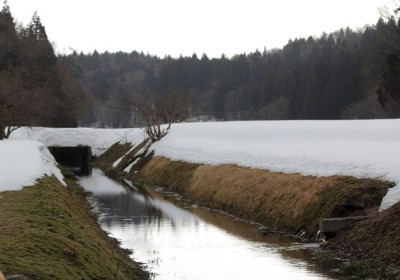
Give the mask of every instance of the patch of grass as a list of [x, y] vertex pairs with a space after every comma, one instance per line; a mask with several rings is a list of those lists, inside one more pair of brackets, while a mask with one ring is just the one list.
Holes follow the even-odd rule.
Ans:
[[154, 155], [154, 151], [149, 152], [151, 153], [147, 153], [144, 155], [141, 156], [143, 157], [138, 157], [138, 159], [136, 163], [134, 164], [133, 165], [129, 171], [127, 178], [134, 176], [135, 172], [139, 171], [143, 165], [144, 165], [150, 160], [151, 160]]
[[332, 252], [320, 250], [318, 250], [313, 252], [313, 257], [316, 259], [323, 261], [334, 261], [336, 257], [335, 256]]
[[69, 187], [63, 187], [55, 177], [42, 177], [35, 186], [26, 187], [19, 191], [9, 191], [1, 193], [0, 204], [0, 269], [5, 275], [16, 274], [22, 274], [33, 279], [148, 279], [148, 275], [139, 268], [129, 257], [128, 252], [119, 248], [117, 241], [108, 237], [96, 222], [96, 217], [90, 213], [86, 198], [86, 193], [74, 181], [69, 181]]
[[124, 175], [123, 171], [116, 169], [109, 165], [105, 165], [107, 166], [99, 166], [104, 173], [109, 177], [116, 179], [122, 178]]
[[[393, 270], [389, 269], [385, 272], [385, 275], [384, 275], [386, 279], [390, 279], [399, 280], [400, 278], [400, 270], [394, 269]], [[384, 279], [382, 276], [381, 279]]]
[[132, 145], [128, 143], [122, 144], [120, 142], [116, 142], [118, 143], [113, 144], [107, 151], [102, 154], [95, 160], [94, 164], [101, 167], [112, 166], [113, 163], [127, 153], [132, 147]]
[[147, 139], [137, 145], [128, 153], [121, 160], [116, 168], [117, 169], [121, 171], [122, 171], [126, 168], [133, 162], [134, 162], [137, 157], [141, 157], [145, 155], [143, 154], [146, 154], [147, 150], [143, 151], [142, 153], [138, 154], [139, 151], [146, 146], [149, 141], [149, 139]]
[[118, 142], [114, 144], [110, 147], [110, 148], [96, 159], [93, 163], [96, 166], [102, 169], [105, 174], [110, 177], [115, 178], [120, 178], [124, 175], [123, 171], [113, 167], [113, 163], [123, 156], [128, 153], [128, 152], [132, 147], [132, 145], [128, 143], [122, 144]]
[[339, 273], [343, 278], [344, 279], [374, 279], [376, 278], [375, 271], [370, 265], [369, 263], [361, 260], [353, 260], [349, 262], [342, 265], [339, 269]]
[[[371, 213], [376, 213], [379, 206], [391, 183], [374, 179], [362, 179], [346, 176], [333, 176], [330, 182], [323, 188], [318, 191], [313, 199], [313, 203], [308, 204], [304, 209], [304, 223], [305, 227], [308, 232], [316, 232], [318, 228], [316, 223], [320, 218], [341, 217], [353, 216], [358, 215], [363, 216], [368, 215]], [[360, 209], [354, 206], [355, 202], [358, 202], [364, 205]]]
[[141, 167], [137, 174], [129, 174], [132, 176], [128, 177], [136, 181], [147, 182], [147, 183], [173, 189], [174, 190], [182, 193], [186, 193], [188, 189], [191, 185], [191, 181], [193, 177], [194, 171], [201, 165], [179, 161], [170, 161], [164, 158], [160, 157], [150, 157], [143, 163], [141, 163]]

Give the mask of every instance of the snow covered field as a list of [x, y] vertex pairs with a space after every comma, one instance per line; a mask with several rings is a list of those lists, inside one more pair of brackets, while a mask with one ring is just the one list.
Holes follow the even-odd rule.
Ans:
[[[166, 137], [153, 145], [156, 155], [164, 156], [174, 160], [180, 160], [197, 163], [212, 164], [229, 163], [247, 167], [267, 169], [273, 171], [292, 173], [297, 172], [306, 175], [326, 176], [331, 175], [349, 175], [366, 178], [379, 178], [396, 183], [396, 187], [392, 188], [382, 202], [381, 209], [385, 209], [400, 200], [400, 119], [390, 120], [321, 121], [259, 121], [239, 122], [183, 123], [173, 125]], [[2, 155], [7, 155], [4, 143], [12, 142], [16, 139], [30, 139], [43, 142], [47, 145], [69, 146], [76, 145], [88, 145], [93, 147], [93, 152], [97, 155], [117, 141], [139, 143], [144, 139], [144, 132], [140, 129], [53, 129], [33, 128], [35, 129], [20, 129], [7, 141], [0, 141], [0, 190], [4, 185], [3, 178], [4, 166], [8, 165], [9, 160]], [[24, 172], [16, 172], [15, 178], [21, 177]], [[24, 156], [24, 160], [29, 162], [30, 159]], [[13, 154], [23, 154], [19, 150]], [[8, 176], [9, 183], [13, 176]]]
[[214, 164], [233, 163], [237, 165], [289, 173], [300, 173], [306, 175], [326, 176], [331, 175], [349, 175], [366, 178], [382, 178], [396, 183], [397, 187], [391, 189], [382, 202], [381, 209], [385, 209], [400, 200], [400, 120], [390, 120], [320, 121], [261, 121], [239, 122], [195, 123], [184, 123], [174, 125], [166, 137], [154, 145], [156, 155], [161, 155], [174, 160], [181, 160], [190, 162]]

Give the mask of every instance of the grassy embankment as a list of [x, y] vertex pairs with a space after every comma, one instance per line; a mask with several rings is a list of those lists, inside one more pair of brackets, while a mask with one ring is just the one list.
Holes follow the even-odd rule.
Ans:
[[[263, 223], [275, 229], [296, 232], [303, 230], [311, 236], [316, 234], [318, 221], [321, 218], [371, 214], [376, 212], [385, 193], [390, 183], [372, 179], [359, 179], [352, 177], [335, 176], [327, 177], [304, 176], [297, 174], [286, 174], [257, 169], [246, 168], [233, 165], [203, 165], [177, 161], [171, 161], [165, 158], [149, 155], [139, 157], [135, 152], [141, 150], [145, 143], [140, 144], [128, 153], [129, 147], [117, 143], [113, 146], [97, 160], [97, 164], [107, 170], [114, 169], [117, 174], [125, 169], [129, 164], [138, 158], [140, 158], [125, 177], [137, 182], [161, 186], [180, 193], [209, 207], [220, 209], [240, 217]], [[112, 168], [112, 163], [125, 155], [116, 168]]]
[[174, 162], [161, 157], [155, 157], [136, 173], [128, 176], [132, 179], [166, 187], [179, 192], [210, 207], [220, 209], [240, 217], [247, 218], [267, 225], [276, 230], [290, 231], [295, 233], [304, 230], [310, 236], [315, 236], [318, 229], [317, 225], [319, 218], [338, 217], [352, 215], [364, 215], [376, 211], [389, 184], [375, 180], [360, 179], [339, 176], [325, 177], [302, 176], [298, 174], [285, 174], [256, 169], [245, 168], [233, 165], [223, 165], [215, 166], [190, 164], [183, 162]]
[[21, 274], [33, 279], [148, 279], [147, 273], [143, 272], [129, 257], [129, 252], [119, 248], [117, 241], [108, 237], [96, 222], [96, 218], [91, 212], [86, 199], [87, 193], [73, 181], [69, 181], [69, 187], [63, 187], [55, 177], [42, 177], [35, 186], [26, 187], [19, 191], [8, 191], [0, 193], [0, 270], [6, 275]]

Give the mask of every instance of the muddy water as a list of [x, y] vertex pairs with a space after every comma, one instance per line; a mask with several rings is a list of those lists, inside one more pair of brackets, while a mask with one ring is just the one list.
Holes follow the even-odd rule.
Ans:
[[334, 279], [325, 265], [315, 260], [309, 250], [317, 245], [299, 243], [296, 239], [278, 234], [265, 236], [253, 225], [239, 221], [217, 212], [182, 203], [178, 196], [150, 188], [145, 189], [134, 186], [125, 186], [108, 179], [99, 170], [94, 169], [91, 176], [79, 178], [81, 185], [86, 189], [94, 193], [92, 201], [99, 216], [102, 227], [114, 237], [121, 241], [122, 247], [133, 250], [132, 256], [135, 260], [144, 264], [147, 270], [151, 272], [153, 279], [238, 279]]

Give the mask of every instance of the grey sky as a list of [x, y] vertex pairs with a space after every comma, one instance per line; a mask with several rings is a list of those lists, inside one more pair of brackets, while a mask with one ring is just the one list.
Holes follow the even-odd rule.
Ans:
[[191, 55], [195, 52], [199, 55], [205, 53], [211, 57], [218, 57], [223, 53], [229, 56], [245, 52], [282, 47], [290, 38], [314, 36], [319, 36], [324, 32], [331, 32], [347, 26], [356, 29], [368, 24], [375, 24], [379, 17], [378, 8], [385, 4], [386, 0], [246, 0], [111, 0], [7, 0], [16, 20], [25, 24], [29, 22], [35, 10], [37, 10], [50, 39], [55, 45], [58, 52], [70, 52], [71, 48], [79, 52], [91, 52], [96, 49], [101, 52], [107, 50], [112, 52], [120, 50], [128, 52], [135, 50], [160, 56], [168, 54], [174, 57]]

